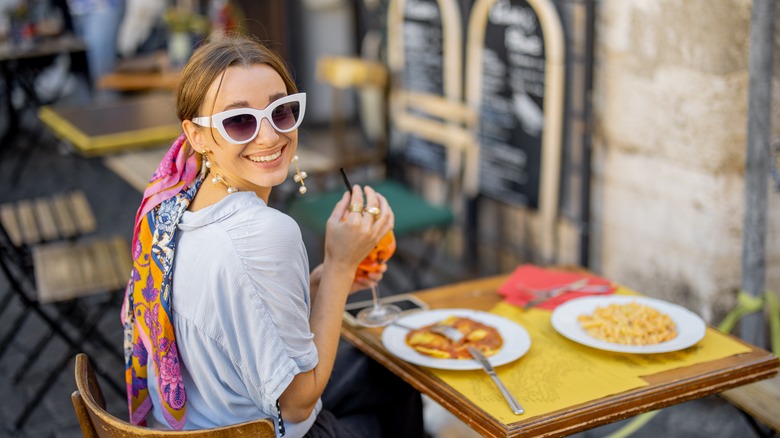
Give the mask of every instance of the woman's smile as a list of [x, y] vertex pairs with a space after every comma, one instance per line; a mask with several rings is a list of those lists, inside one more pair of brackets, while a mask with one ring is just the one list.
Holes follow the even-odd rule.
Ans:
[[283, 148], [275, 153], [267, 155], [260, 155], [256, 154], [245, 156], [250, 160], [256, 163], [265, 163], [274, 161], [278, 159], [282, 156]]

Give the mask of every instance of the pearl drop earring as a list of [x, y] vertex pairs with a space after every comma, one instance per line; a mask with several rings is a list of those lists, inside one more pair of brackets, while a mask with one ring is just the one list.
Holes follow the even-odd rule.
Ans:
[[237, 188], [229, 185], [220, 175], [215, 173], [211, 180], [213, 184], [221, 183], [227, 187], [227, 193], [230, 194], [240, 191]]
[[201, 155], [202, 160], [201, 161], [201, 166], [200, 173], [201, 177], [205, 177], [205, 176], [208, 172], [211, 165], [205, 150], [199, 152]]
[[295, 182], [302, 184], [298, 191], [302, 194], [304, 194], [308, 191], [305, 185], [304, 180], [308, 176], [306, 172], [299, 170], [298, 165], [299, 158], [296, 154], [293, 158], [293, 164], [296, 170], [296, 174], [293, 178]]
[[[214, 172], [214, 175], [210, 181], [214, 184], [221, 183], [227, 187], [227, 193], [230, 194], [240, 191], [237, 188], [229, 185], [218, 173]], [[205, 169], [211, 169], [212, 165], [206, 154], [205, 150], [201, 152], [203, 156], [203, 165]]]

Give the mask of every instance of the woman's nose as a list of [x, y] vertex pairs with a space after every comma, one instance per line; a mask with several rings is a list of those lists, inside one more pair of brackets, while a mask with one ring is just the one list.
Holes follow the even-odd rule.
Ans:
[[278, 140], [279, 134], [271, 124], [269, 120], [265, 118], [263, 118], [260, 123], [260, 125], [257, 136], [255, 138], [255, 142], [264, 143], [270, 143]]

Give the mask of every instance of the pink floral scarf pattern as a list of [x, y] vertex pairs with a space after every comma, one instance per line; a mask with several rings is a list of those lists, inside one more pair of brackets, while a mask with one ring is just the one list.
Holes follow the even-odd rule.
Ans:
[[[186, 423], [186, 395], [181, 372], [181, 366], [172, 319], [172, 272], [177, 224], [193, 198], [203, 178], [198, 176], [202, 161], [198, 154], [192, 152], [183, 135], [176, 139], [158, 167], [144, 193], [144, 197], [136, 216], [132, 247], [133, 266], [122, 309], [128, 402], [131, 423], [143, 425], [152, 405], [147, 384], [148, 372], [155, 372], [163, 414], [170, 427], [180, 431]], [[153, 370], [146, 369], [150, 353], [152, 357]]]

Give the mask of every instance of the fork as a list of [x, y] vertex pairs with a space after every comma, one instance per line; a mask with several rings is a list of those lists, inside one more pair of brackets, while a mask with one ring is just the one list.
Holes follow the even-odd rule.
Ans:
[[[481, 351], [468, 345], [467, 349], [471, 355], [482, 367], [485, 372], [489, 375], [508, 403], [512, 411], [517, 415], [523, 414], [524, 410], [498, 377], [496, 371]], [[436, 325], [431, 328], [433, 332], [438, 333], [449, 339], [454, 343], [459, 343], [463, 340], [464, 336], [461, 332], [452, 326], [440, 325]]]
[[588, 285], [588, 279], [583, 279], [573, 283], [552, 289], [545, 290], [534, 298], [522, 306], [526, 310], [565, 293], [572, 292], [586, 292], [599, 294], [609, 292], [611, 286], [605, 285]]

